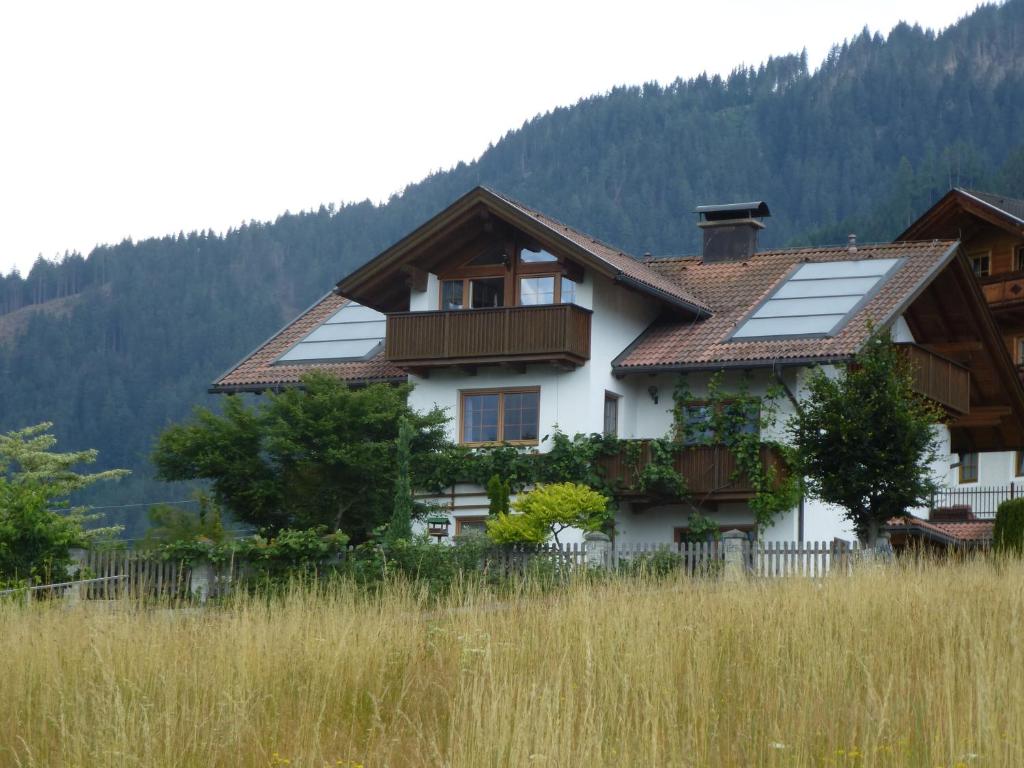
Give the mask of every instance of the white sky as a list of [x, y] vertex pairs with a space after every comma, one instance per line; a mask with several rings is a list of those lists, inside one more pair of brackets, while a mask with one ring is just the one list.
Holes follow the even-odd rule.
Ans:
[[344, 201], [381, 200], [433, 171], [474, 159], [504, 134], [535, 115], [618, 85], [720, 72], [807, 47], [811, 68], [818, 66], [832, 44], [855, 35], [864, 26], [885, 33], [900, 19], [942, 29], [976, 8], [977, 0], [736, 0], [696, 3], [523, 0], [512, 3], [459, 2], [191, 1], [35, 0], [0, 4], [0, 274], [16, 266], [25, 274], [38, 253], [50, 258], [69, 249], [88, 253], [95, 244], [207, 228], [221, 231], [240, 222]]

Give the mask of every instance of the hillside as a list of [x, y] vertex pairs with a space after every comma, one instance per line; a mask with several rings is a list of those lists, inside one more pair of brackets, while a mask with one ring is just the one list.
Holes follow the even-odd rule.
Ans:
[[[939, 35], [901, 24], [886, 37], [864, 34], [835, 48], [813, 74], [802, 55], [786, 55], [732, 75], [620, 88], [538, 117], [509, 133], [477, 161], [431, 176], [381, 206], [362, 203], [281, 217], [272, 223], [251, 223], [224, 234], [191, 233], [97, 248], [86, 257], [70, 255], [60, 265], [39, 261], [27, 276], [0, 277], [0, 323], [13, 312], [23, 319], [0, 347], [0, 430], [51, 419], [66, 448], [97, 447], [103, 466], [126, 466], [136, 471], [133, 480], [96, 492], [91, 500], [115, 505], [181, 497], [149, 478], [146, 457], [155, 434], [168, 422], [184, 418], [195, 403], [216, 402], [205, 393], [209, 382], [348, 272], [476, 184], [487, 184], [637, 254], [692, 253], [698, 246], [692, 210], [699, 203], [767, 199], [774, 213], [761, 244], [841, 241], [853, 226], [862, 241], [890, 238], [953, 183], [1016, 192], [1024, 181], [1024, 139], [1013, 130], [1024, 123], [1024, 0], [1013, 1], [985, 7]], [[55, 300], [66, 302], [60, 312], [24, 312]]]

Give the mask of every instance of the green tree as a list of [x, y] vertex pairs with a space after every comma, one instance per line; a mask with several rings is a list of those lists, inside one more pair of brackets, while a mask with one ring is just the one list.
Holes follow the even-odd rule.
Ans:
[[235, 395], [226, 399], [223, 416], [198, 408], [191, 423], [171, 426], [160, 435], [152, 458], [160, 478], [167, 480], [209, 479], [214, 497], [239, 521], [250, 523], [273, 532], [286, 528], [301, 529], [322, 525], [331, 531], [342, 530], [357, 544], [390, 519], [396, 494], [399, 424], [406, 418], [411, 429], [410, 460], [412, 486], [421, 487], [420, 479], [430, 476], [430, 459], [447, 445], [444, 434], [445, 414], [439, 410], [419, 415], [407, 405], [408, 386], [375, 385], [352, 389], [328, 375], [313, 372], [303, 379], [303, 386], [267, 396], [251, 408]]
[[199, 511], [166, 504], [153, 505], [148, 512], [150, 526], [141, 544], [141, 549], [155, 549], [163, 545], [182, 542], [207, 541], [213, 543], [222, 543], [227, 535], [224, 527], [220, 506], [207, 493], [199, 492], [195, 495]]
[[387, 529], [387, 542], [392, 543], [402, 540], [409, 541], [412, 537], [412, 529], [411, 525], [413, 505], [410, 477], [410, 458], [413, 430], [407, 418], [401, 418], [399, 426], [399, 431], [397, 439], [395, 492], [392, 516]]
[[96, 519], [98, 515], [87, 515], [83, 507], [70, 507], [68, 497], [74, 492], [100, 481], [124, 477], [128, 471], [118, 469], [82, 475], [73, 469], [76, 465], [92, 463], [98, 458], [95, 450], [60, 453], [52, 451], [58, 440], [49, 432], [52, 423], [42, 423], [0, 435], [0, 578], [34, 578], [47, 580], [63, 577], [70, 560], [68, 549], [87, 545], [90, 541], [117, 533], [117, 528], [86, 529], [85, 524]]
[[499, 544], [518, 543], [544, 543], [550, 538], [559, 543], [558, 534], [567, 528], [573, 527], [588, 531], [597, 531], [607, 525], [611, 518], [606, 496], [584, 485], [573, 483], [553, 483], [539, 486], [517, 498], [512, 507], [517, 514], [499, 514], [487, 521], [487, 532], [492, 541]]
[[509, 502], [511, 491], [511, 485], [509, 480], [503, 479], [496, 473], [493, 473], [487, 481], [486, 490], [488, 499], [489, 515], [507, 514], [509, 511]]
[[875, 334], [852, 364], [833, 376], [820, 369], [808, 379], [809, 395], [789, 425], [809, 494], [843, 508], [862, 541], [873, 547], [885, 522], [912, 507], [924, 505], [935, 488], [929, 465], [938, 456], [934, 428], [943, 417], [942, 410], [913, 391], [913, 374], [909, 362], [884, 334]]

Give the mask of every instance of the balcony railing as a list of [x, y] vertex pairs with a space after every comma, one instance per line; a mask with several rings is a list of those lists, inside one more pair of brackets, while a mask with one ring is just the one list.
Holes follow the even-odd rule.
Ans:
[[912, 365], [914, 380], [914, 390], [920, 394], [949, 409], [962, 414], [968, 413], [970, 409], [970, 374], [968, 369], [961, 365], [915, 344], [899, 344], [898, 346], [908, 357]]
[[980, 486], [944, 487], [937, 490], [930, 499], [930, 516], [932, 520], [963, 521], [974, 519], [993, 519], [1000, 503], [1006, 500], [1024, 497], [1024, 484], [1012, 482], [1006, 485], [996, 486]]
[[991, 305], [1000, 305], [1011, 303], [1024, 302], [1024, 272], [1018, 271], [1009, 273], [980, 277], [979, 282], [987, 302]]
[[590, 357], [591, 311], [571, 304], [462, 310], [392, 313], [387, 316], [386, 339], [386, 356], [389, 361], [408, 368], [526, 362], [554, 362], [574, 366], [584, 364]]
[[[756, 491], [749, 479], [741, 473], [734, 478], [737, 468], [735, 455], [725, 446], [683, 446], [674, 459], [674, 467], [686, 481], [688, 493], [692, 499], [713, 501], [744, 500], [753, 497]], [[622, 496], [641, 495], [641, 489], [637, 485], [639, 472], [652, 461], [650, 440], [639, 440], [640, 445], [639, 454], [635, 456], [627, 444], [616, 454], [601, 457], [597, 460], [604, 472], [605, 477]], [[763, 445], [761, 458], [765, 467], [774, 467], [780, 479], [784, 478], [788, 470], [777, 450]]]

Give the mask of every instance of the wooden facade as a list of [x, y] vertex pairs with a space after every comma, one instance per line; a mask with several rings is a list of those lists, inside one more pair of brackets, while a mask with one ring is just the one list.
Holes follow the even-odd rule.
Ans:
[[964, 366], [915, 344], [899, 344], [899, 348], [909, 359], [913, 373], [915, 391], [952, 412], [966, 415], [970, 410], [970, 370]]
[[443, 366], [465, 366], [510, 363], [545, 362], [575, 367], [589, 361], [591, 344], [591, 311], [572, 304], [545, 305], [445, 311], [403, 312], [387, 314], [385, 355], [388, 361], [409, 369], [426, 369]]
[[[737, 469], [736, 456], [724, 445], [684, 446], [674, 459], [674, 467], [685, 479], [689, 493], [697, 502], [740, 501], [752, 498], [756, 490], [748, 478], [741, 474], [734, 478]], [[651, 460], [651, 440], [639, 440], [640, 446], [639, 454], [635, 459], [629, 447], [625, 446], [616, 454], [600, 457], [597, 461], [607, 479], [619, 489], [619, 494], [624, 497], [641, 496], [637, 475]], [[763, 446], [761, 459], [766, 468], [773, 468], [781, 479], [788, 469], [777, 451], [769, 446]]]

